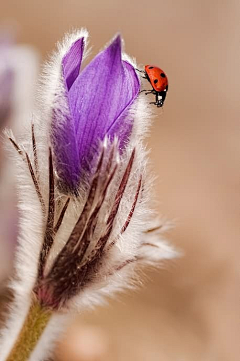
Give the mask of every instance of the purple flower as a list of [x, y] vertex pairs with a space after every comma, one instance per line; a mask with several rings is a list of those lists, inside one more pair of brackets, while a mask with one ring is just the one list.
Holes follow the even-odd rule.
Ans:
[[[140, 90], [140, 84], [134, 68], [130, 63], [122, 60], [121, 37], [117, 36], [108, 47], [101, 52], [79, 73], [84, 49], [84, 37], [75, 41], [62, 60], [62, 77], [67, 106], [64, 114], [60, 103], [53, 110], [53, 117], [52, 126], [53, 130], [54, 152], [57, 171], [64, 188], [73, 192], [78, 188], [80, 179], [85, 172], [91, 172], [92, 160], [96, 158], [96, 148], [106, 136], [111, 140], [118, 136], [120, 153], [126, 146], [132, 131], [133, 121], [129, 109]], [[65, 118], [63, 123], [61, 118]]]

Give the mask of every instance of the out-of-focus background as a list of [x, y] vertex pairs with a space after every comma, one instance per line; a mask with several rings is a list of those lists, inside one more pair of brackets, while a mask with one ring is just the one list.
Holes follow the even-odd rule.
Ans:
[[[176, 247], [184, 252], [184, 257], [168, 263], [163, 270], [147, 272], [145, 286], [139, 291], [122, 296], [106, 307], [80, 316], [69, 330], [69, 336], [58, 350], [58, 360], [74, 361], [78, 360], [151, 361], [238, 361], [240, 357], [240, 293], [239, 289], [240, 273], [239, 255], [240, 251], [240, 83], [240, 2], [236, 0], [181, 0], [169, 1], [83, 0], [10, 0], [1, 3], [0, 25], [13, 27], [19, 43], [33, 46], [41, 55], [44, 60], [67, 30], [84, 26], [90, 31], [93, 56], [119, 30], [126, 41], [126, 51], [137, 58], [138, 63], [159, 65], [168, 74], [170, 86], [163, 111], [156, 108], [158, 115], [154, 122], [148, 144], [151, 149], [152, 168], [158, 177], [155, 186], [159, 212], [171, 220], [175, 220], [176, 227], [167, 236]], [[101, 350], [94, 355], [80, 355], [89, 342], [89, 348]], [[79, 347], [79, 356], [74, 355]], [[1, 218], [5, 211], [1, 208]], [[87, 338], [85, 328], [89, 333]]]

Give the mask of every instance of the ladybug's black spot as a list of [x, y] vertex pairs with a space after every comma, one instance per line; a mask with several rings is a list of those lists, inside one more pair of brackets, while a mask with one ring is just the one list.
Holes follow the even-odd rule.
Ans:
[[163, 78], [165, 78], [167, 76], [163, 73], [162, 73], [159, 75]]
[[153, 69], [155, 67], [151, 66], [150, 65], [149, 69]]
[[154, 81], [155, 85], [158, 81], [158, 79], [155, 79]]

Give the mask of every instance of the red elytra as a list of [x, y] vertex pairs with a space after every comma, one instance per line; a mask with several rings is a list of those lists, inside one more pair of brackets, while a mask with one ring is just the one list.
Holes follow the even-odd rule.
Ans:
[[146, 65], [145, 67], [145, 71], [147, 75], [147, 77], [152, 86], [155, 91], [159, 93], [165, 91], [167, 91], [168, 87], [168, 79], [166, 75], [162, 69], [153, 65]]

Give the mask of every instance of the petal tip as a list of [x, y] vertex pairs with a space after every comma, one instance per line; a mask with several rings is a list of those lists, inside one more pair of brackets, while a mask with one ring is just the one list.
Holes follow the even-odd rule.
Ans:
[[81, 64], [83, 56], [85, 41], [84, 42], [84, 37], [81, 37], [74, 41], [62, 60], [63, 71], [63, 75], [68, 89], [69, 90], [79, 74]]
[[118, 47], [120, 50], [122, 47], [122, 38], [120, 33], [117, 33], [110, 44], [110, 47]]

